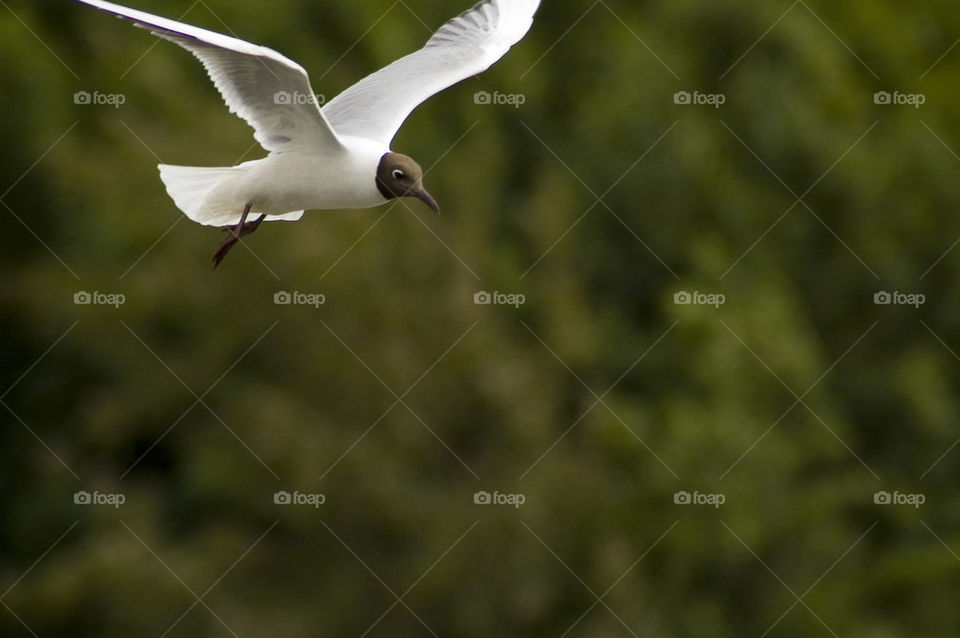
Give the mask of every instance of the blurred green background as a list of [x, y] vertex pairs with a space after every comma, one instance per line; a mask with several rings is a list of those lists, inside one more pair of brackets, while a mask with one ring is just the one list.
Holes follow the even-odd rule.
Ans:
[[[229, 114], [198, 62], [177, 47], [78, 3], [5, 1], [0, 8], [0, 562], [0, 633], [4, 636], [956, 636], [960, 631], [960, 476], [960, 327], [957, 315], [960, 220], [959, 13], [947, 2], [544, 1], [530, 34], [490, 71], [442, 93], [414, 113], [392, 146], [431, 168], [425, 182], [445, 212], [438, 217], [414, 200], [388, 210], [310, 212], [297, 224], [267, 224], [213, 272], [209, 259], [223, 235], [187, 221], [164, 192], [155, 164], [228, 165], [262, 156], [246, 124]], [[255, 3], [138, 0], [135, 6], [271, 46], [303, 64], [326, 99], [421, 43], [470, 2], [295, 0]], [[280, 291], [325, 295], [320, 307], [274, 304]], [[523, 306], [474, 304], [479, 291], [525, 295]], [[121, 306], [74, 304], [80, 291], [124, 295]], [[522, 495], [522, 506], [475, 504], [478, 491]], [[274, 503], [277, 491], [324, 495], [320, 506]], [[80, 91], [125, 97], [121, 106], [74, 103]], [[121, 506], [74, 504], [81, 491], [124, 498]], [[525, 97], [521, 106], [476, 103], [482, 91]], [[917, 301], [923, 305], [874, 303], [882, 291]], [[876, 503], [878, 491], [921, 505]], [[719, 303], [676, 304], [694, 291]]]

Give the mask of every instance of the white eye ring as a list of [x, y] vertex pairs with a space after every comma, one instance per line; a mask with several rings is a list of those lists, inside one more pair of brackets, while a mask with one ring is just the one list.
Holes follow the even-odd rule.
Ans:
[[392, 173], [393, 178], [398, 180], [402, 179], [406, 176], [405, 175], [403, 171], [398, 169], [394, 169]]

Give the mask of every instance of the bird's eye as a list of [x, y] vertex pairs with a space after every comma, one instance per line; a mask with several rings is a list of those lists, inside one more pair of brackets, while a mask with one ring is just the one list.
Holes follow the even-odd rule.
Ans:
[[397, 169], [395, 169], [392, 173], [393, 178], [397, 180], [403, 179], [405, 177], [405, 173], [401, 170]]

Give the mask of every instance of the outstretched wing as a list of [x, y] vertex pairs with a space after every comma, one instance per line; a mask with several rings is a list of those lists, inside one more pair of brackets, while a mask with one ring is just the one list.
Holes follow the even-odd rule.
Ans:
[[482, 0], [471, 9], [448, 22], [418, 51], [402, 58], [362, 80], [338, 96], [324, 107], [322, 112], [338, 134], [369, 138], [388, 146], [403, 122], [416, 107], [431, 96], [467, 78], [486, 70], [527, 33], [541, 0]]
[[231, 111], [245, 120], [254, 128], [255, 138], [266, 150], [274, 152], [298, 151], [315, 152], [341, 147], [340, 140], [320, 110], [311, 88], [307, 73], [300, 65], [271, 49], [207, 30], [101, 0], [78, 0], [86, 4], [130, 20], [160, 37], [171, 41], [190, 51], [200, 60]]

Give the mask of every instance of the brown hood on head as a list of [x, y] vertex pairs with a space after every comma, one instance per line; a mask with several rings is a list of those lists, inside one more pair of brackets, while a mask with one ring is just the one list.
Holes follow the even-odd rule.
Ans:
[[439, 207], [434, 199], [425, 189], [422, 184], [423, 172], [420, 166], [411, 158], [402, 154], [389, 152], [383, 155], [377, 168], [376, 184], [379, 191], [387, 200], [402, 197], [417, 197], [435, 211], [439, 213]]

